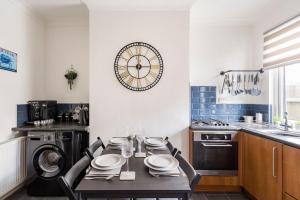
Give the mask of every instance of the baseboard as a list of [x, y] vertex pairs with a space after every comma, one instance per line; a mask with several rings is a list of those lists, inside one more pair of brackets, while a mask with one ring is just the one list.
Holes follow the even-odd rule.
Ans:
[[197, 187], [195, 191], [198, 192], [239, 192], [241, 191], [241, 187], [239, 186], [233, 186], [217, 185], [201, 185], [197, 186]]
[[5, 196], [0, 197], [0, 200], [4, 200], [9, 197], [17, 191], [21, 189], [21, 188], [25, 186], [27, 181], [26, 180], [24, 181], [17, 186], [13, 189], [4, 195]]

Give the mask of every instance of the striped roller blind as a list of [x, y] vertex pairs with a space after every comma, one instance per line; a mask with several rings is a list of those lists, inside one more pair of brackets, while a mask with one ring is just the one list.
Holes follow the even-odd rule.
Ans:
[[300, 61], [300, 15], [299, 15], [269, 31], [264, 34], [264, 40], [263, 63], [263, 67], [272, 67], [281, 66], [285, 64]]

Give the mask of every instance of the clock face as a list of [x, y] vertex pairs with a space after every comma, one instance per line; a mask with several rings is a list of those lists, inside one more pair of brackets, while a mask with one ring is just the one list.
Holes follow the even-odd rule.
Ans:
[[161, 77], [163, 72], [163, 61], [158, 51], [152, 46], [146, 43], [140, 42], [135, 42], [127, 45], [120, 50], [116, 57], [114, 65], [115, 74], [120, 83], [127, 88], [134, 91], [144, 91], [149, 89], [153, 87], [157, 84]]

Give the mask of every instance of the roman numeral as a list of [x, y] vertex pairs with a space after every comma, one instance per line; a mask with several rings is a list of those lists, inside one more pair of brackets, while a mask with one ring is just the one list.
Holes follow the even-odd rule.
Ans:
[[146, 76], [144, 79], [146, 83], [147, 86], [151, 84], [151, 83]]
[[137, 79], [137, 87], [140, 88], [141, 88], [141, 80], [139, 79]]
[[130, 78], [126, 81], [128, 85], [132, 86], [132, 85], [134, 78], [135, 77], [130, 76]]
[[118, 65], [118, 70], [127, 70], [127, 67], [124, 65]]
[[125, 79], [129, 76], [131, 75], [127, 72], [129, 71], [126, 71], [122, 73], [121, 72], [120, 77], [123, 79]]
[[132, 51], [130, 50], [132, 49], [127, 49], [126, 52], [129, 56], [130, 57], [134, 56], [133, 55]]
[[156, 79], [156, 78], [158, 74], [151, 71], [150, 71], [149, 75], [154, 79]]
[[148, 60], [151, 62], [153, 60], [157, 59], [157, 56], [156, 55], [154, 56]]
[[127, 62], [129, 59], [126, 58], [122, 56], [119, 57]]
[[141, 53], [141, 47], [140, 46], [136, 46], [135, 48], [137, 56], [138, 55], [142, 54]]
[[151, 65], [151, 68], [154, 69], [159, 69], [160, 67], [160, 65], [156, 64], [158, 65]]
[[148, 47], [144, 55], [146, 58], [149, 51], [149, 49]]

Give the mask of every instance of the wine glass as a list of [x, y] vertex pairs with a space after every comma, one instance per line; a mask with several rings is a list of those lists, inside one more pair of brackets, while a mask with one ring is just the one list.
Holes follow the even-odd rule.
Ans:
[[132, 140], [128, 140], [126, 141], [122, 144], [122, 146], [121, 153], [124, 158], [126, 159], [127, 167], [127, 172], [129, 172], [129, 159], [133, 154], [133, 145]]

